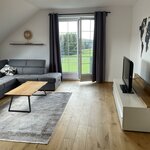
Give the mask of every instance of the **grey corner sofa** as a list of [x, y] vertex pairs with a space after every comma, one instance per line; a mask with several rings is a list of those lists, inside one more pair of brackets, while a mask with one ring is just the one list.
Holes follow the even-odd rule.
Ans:
[[61, 73], [48, 73], [46, 70], [45, 63], [47, 62], [44, 60], [26, 59], [12, 59], [6, 60], [6, 59], [4, 60], [0, 60], [0, 69], [2, 68], [7, 64], [16, 68], [17, 70], [15, 75], [11, 76], [3, 76], [0, 72], [0, 98], [2, 98], [6, 92], [7, 92], [21, 84], [27, 81], [47, 81], [48, 83], [40, 89], [42, 90], [49, 91], [53, 91], [60, 85], [61, 81]]

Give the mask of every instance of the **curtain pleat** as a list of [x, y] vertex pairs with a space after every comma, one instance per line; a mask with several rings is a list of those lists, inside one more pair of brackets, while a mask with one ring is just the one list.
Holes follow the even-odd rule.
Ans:
[[106, 61], [105, 63], [106, 47], [106, 20], [107, 12], [95, 12], [95, 22], [94, 33], [93, 50], [93, 60], [92, 77], [92, 81], [94, 82], [96, 81], [97, 83], [101, 83], [105, 81], [105, 65]]
[[49, 70], [51, 72], [58, 72], [62, 73], [61, 58], [60, 50], [59, 41], [59, 29], [58, 14], [49, 14], [49, 37], [50, 51]]

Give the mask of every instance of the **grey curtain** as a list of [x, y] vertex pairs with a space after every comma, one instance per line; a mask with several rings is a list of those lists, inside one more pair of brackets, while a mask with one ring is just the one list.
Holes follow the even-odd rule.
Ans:
[[99, 83], [101, 83], [105, 81], [105, 57], [106, 43], [105, 45], [106, 39], [106, 20], [107, 12], [95, 12], [95, 24], [94, 33], [93, 50], [93, 62], [92, 75], [92, 79], [93, 83], [95, 81]]
[[49, 36], [50, 52], [50, 58], [49, 71], [52, 72], [61, 72], [62, 74], [61, 59], [60, 51], [59, 40], [59, 29], [58, 14], [49, 14]]

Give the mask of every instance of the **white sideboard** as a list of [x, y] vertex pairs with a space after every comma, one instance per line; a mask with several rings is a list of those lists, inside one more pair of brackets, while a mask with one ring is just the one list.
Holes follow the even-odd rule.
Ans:
[[133, 131], [150, 132], [150, 108], [147, 108], [147, 106], [141, 98], [137, 96], [137, 95], [133, 89], [133, 94], [122, 93], [122, 91], [120, 87], [120, 84], [124, 84], [123, 83], [121, 79], [114, 79], [113, 84], [113, 96], [114, 94], [115, 103], [118, 114], [119, 119], [121, 127], [124, 130]]

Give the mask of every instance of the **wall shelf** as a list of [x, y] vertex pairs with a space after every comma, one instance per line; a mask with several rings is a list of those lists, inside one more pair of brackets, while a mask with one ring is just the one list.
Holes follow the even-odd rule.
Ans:
[[15, 43], [9, 43], [9, 45], [23, 45], [36, 46], [43, 46], [45, 44], [43, 43], [17, 43], [13, 42]]

